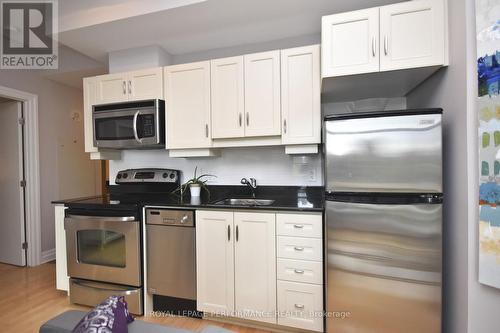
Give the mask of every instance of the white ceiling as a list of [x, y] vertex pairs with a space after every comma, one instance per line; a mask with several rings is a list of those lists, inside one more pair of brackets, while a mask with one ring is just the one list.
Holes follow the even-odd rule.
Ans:
[[130, 0], [126, 1], [112, 0], [103, 1], [95, 0], [77, 1], [59, 1], [61, 15], [59, 41], [75, 50], [101, 62], [105, 62], [108, 52], [125, 49], [153, 45], [160, 45], [170, 54], [177, 55], [242, 45], [260, 43], [289, 38], [320, 33], [321, 16], [341, 12], [383, 5], [398, 2], [402, 0], [209, 0], [200, 2], [200, 0]]

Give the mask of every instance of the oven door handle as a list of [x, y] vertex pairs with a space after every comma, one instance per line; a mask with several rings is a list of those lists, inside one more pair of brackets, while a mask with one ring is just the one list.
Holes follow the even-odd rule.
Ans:
[[140, 113], [140, 110], [136, 111], [133, 118], [133, 131], [135, 139], [138, 143], [142, 143], [142, 139], [139, 138], [137, 130], [137, 123], [138, 117]]
[[121, 294], [122, 295], [130, 295], [138, 293], [140, 291], [137, 289], [129, 289], [131, 290], [120, 289], [108, 288], [100, 287], [93, 285], [89, 285], [79, 281], [74, 280], [71, 282], [82, 287], [94, 289], [102, 291], [108, 291], [117, 292]]
[[125, 222], [129, 221], [137, 221], [136, 217], [132, 216], [117, 217], [99, 216], [93, 216], [73, 215], [67, 215], [66, 218], [68, 218], [80, 220], [92, 220], [113, 221]]

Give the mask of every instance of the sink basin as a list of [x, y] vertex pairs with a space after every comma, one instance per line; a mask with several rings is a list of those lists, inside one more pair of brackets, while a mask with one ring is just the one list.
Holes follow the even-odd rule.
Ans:
[[263, 199], [245, 198], [229, 198], [216, 202], [215, 204], [222, 205], [226, 205], [245, 206], [267, 206], [272, 204], [276, 201], [274, 200]]

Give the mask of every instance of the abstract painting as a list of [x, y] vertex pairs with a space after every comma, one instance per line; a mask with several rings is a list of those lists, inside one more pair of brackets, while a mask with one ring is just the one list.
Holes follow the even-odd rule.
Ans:
[[500, 4], [498, 0], [476, 0], [477, 63], [478, 83], [478, 93], [477, 104], [479, 128], [478, 132], [479, 138], [479, 229], [479, 282], [493, 287], [500, 288], [500, 63]]

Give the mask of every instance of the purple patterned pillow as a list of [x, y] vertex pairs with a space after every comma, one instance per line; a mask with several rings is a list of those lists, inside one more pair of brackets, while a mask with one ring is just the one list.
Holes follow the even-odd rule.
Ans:
[[127, 324], [133, 321], [134, 319], [128, 311], [127, 304], [122, 296], [111, 296], [104, 301], [89, 312], [80, 321], [72, 331], [72, 333], [127, 333], [128, 331]]

